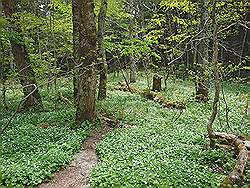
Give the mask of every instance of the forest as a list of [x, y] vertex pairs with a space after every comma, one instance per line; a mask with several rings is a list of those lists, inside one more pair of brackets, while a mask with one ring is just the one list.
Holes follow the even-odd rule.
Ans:
[[100, 187], [181, 187], [185, 188], [216, 187], [224, 188], [237, 187], [246, 188], [250, 186], [250, 120], [249, 111], [250, 89], [250, 0], [20, 0], [0, 0], [0, 183], [0, 188], [4, 187], [71, 188]]

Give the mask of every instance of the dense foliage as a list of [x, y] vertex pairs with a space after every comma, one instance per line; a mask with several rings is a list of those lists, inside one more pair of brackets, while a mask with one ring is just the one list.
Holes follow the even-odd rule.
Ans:
[[[142, 3], [138, 0], [115, 1], [111, 0], [108, 4], [108, 12], [106, 22], [105, 46], [108, 53], [109, 63], [115, 62], [115, 67], [129, 67], [130, 61], [125, 58], [132, 57], [134, 62], [135, 60], [140, 68], [149, 64], [153, 64], [153, 67], [161, 65], [158, 69], [166, 68], [172, 70], [179, 70], [181, 74], [190, 75], [194, 77], [198, 72], [192, 73], [196, 65], [193, 56], [200, 39], [199, 32], [199, 26], [200, 22], [199, 17], [200, 4], [195, 1], [186, 0], [184, 1], [163, 1], [149, 0]], [[23, 10], [16, 15], [19, 19], [18, 23], [21, 25], [22, 33], [25, 37], [25, 41], [19, 41], [24, 42], [29, 51], [32, 66], [35, 68], [37, 75], [44, 79], [47, 79], [45, 75], [49, 73], [49, 80], [61, 71], [66, 71], [72, 74], [72, 64], [74, 60], [72, 58], [72, 11], [71, 5], [68, 1], [58, 0], [41, 2], [40, 6], [35, 2], [22, 4]], [[240, 71], [243, 77], [245, 77], [249, 60], [249, 53], [243, 48], [248, 48], [248, 42], [243, 42], [249, 38], [244, 38], [246, 29], [243, 25], [246, 23], [249, 16], [247, 10], [248, 6], [245, 1], [230, 1], [226, 2], [218, 2], [217, 9], [218, 24], [223, 32], [220, 33], [221, 58], [220, 61], [224, 67], [226, 77], [236, 75], [236, 71]], [[12, 61], [8, 39], [12, 39], [19, 40], [17, 33], [9, 33], [7, 27], [9, 23], [4, 17], [0, 17], [1, 31], [1, 57], [5, 59], [3, 63], [8, 65]], [[212, 37], [212, 23], [210, 18], [207, 24], [210, 29], [206, 31], [206, 35], [211, 41]], [[96, 1], [96, 15], [100, 8], [100, 1]], [[117, 58], [122, 58], [122, 65], [118, 64]], [[209, 5], [209, 11], [211, 11], [211, 2]], [[167, 64], [171, 62], [170, 66]]]

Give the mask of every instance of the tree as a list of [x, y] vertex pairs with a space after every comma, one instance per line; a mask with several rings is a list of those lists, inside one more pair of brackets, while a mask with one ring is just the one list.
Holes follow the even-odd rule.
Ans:
[[95, 119], [96, 114], [95, 113], [95, 106], [96, 80], [96, 76], [95, 65], [97, 60], [96, 51], [96, 42], [97, 38], [96, 33], [96, 27], [94, 9], [94, 0], [76, 0], [76, 4], [78, 8], [79, 32], [79, 43], [77, 65], [78, 69], [77, 71], [78, 75], [77, 86], [77, 96], [76, 105], [77, 109], [76, 116], [76, 124], [79, 126], [83, 121], [87, 120], [93, 122]]
[[106, 62], [106, 56], [104, 44], [104, 35], [105, 23], [105, 19], [107, 11], [107, 5], [108, 1], [106, 0], [102, 0], [101, 3], [101, 7], [98, 18], [98, 36], [97, 40], [98, 48], [98, 54], [100, 73], [100, 79], [99, 86], [98, 99], [104, 99], [106, 98], [107, 88], [107, 80], [108, 66]]
[[[79, 13], [78, 9], [77, 0], [72, 0], [72, 13], [73, 31], [73, 49], [74, 65], [75, 65], [78, 60], [77, 61], [78, 56], [79, 42]], [[74, 95], [75, 103], [76, 105], [77, 93], [77, 73], [78, 72], [74, 71], [73, 83], [74, 89]]]
[[199, 75], [198, 80], [196, 84], [196, 99], [207, 102], [206, 101], [208, 100], [208, 84], [206, 78], [206, 67], [208, 64], [208, 39], [207, 41], [206, 36], [208, 21], [208, 0], [200, 0], [200, 14], [201, 12], [200, 27], [199, 31], [200, 33], [200, 42], [198, 45], [197, 53], [197, 58]]
[[22, 36], [22, 32], [20, 27], [17, 22], [17, 18], [18, 19], [15, 15], [17, 12], [17, 1], [13, 0], [3, 0], [2, 3], [3, 9], [6, 17], [9, 21], [9, 28], [11, 32], [10, 39], [10, 41], [15, 63], [18, 70], [18, 76], [23, 89], [24, 97], [23, 109], [33, 108], [34, 109], [43, 109], [42, 100], [38, 90], [34, 72], [30, 64], [29, 58], [25, 44], [24, 37]]
[[208, 123], [207, 128], [208, 134], [210, 141], [210, 147], [213, 148], [215, 147], [215, 142], [214, 137], [215, 137], [213, 129], [213, 124], [218, 113], [219, 100], [221, 87], [219, 72], [218, 59], [218, 29], [216, 17], [216, 0], [214, 0], [213, 3], [213, 11], [212, 15], [214, 31], [213, 34], [213, 57], [212, 59], [214, 76], [215, 86], [215, 92], [213, 104], [213, 110]]

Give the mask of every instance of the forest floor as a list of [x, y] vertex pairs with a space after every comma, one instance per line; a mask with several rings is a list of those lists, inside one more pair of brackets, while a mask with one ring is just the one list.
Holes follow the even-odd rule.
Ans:
[[[65, 182], [69, 178], [76, 173], [75, 179], [79, 182], [81, 178], [85, 178], [81, 185], [110, 187], [111, 186], [141, 186], [150, 185], [154, 186], [193, 187], [217, 187], [232, 169], [236, 160], [234, 152], [229, 150], [221, 149], [207, 149], [208, 141], [206, 135], [206, 125], [212, 109], [213, 86], [211, 85], [210, 99], [208, 103], [199, 103], [194, 100], [194, 85], [192, 81], [170, 78], [161, 94], [169, 101], [178, 101], [186, 104], [186, 109], [182, 111], [175, 109], [163, 108], [160, 104], [144, 98], [139, 95], [116, 90], [118, 82], [124, 82], [123, 78], [110, 75], [109, 79], [108, 96], [106, 100], [97, 102], [98, 113], [119, 121], [119, 127], [106, 134], [102, 140], [96, 145], [88, 145], [94, 140], [99, 142], [100, 134], [91, 133], [92, 125], [87, 123], [76, 129], [73, 129], [75, 110], [71, 104], [65, 104], [60, 99], [60, 92], [66, 98], [73, 101], [72, 86], [68, 86], [73, 80], [59, 79], [57, 89], [47, 90], [46, 87], [41, 89], [44, 104], [46, 111], [37, 113], [31, 112], [21, 113], [16, 116], [11, 125], [0, 139], [0, 187], [6, 185], [37, 185], [52, 178], [52, 182], [40, 185], [46, 187], [54, 187], [63, 183], [62, 177], [65, 177]], [[219, 117], [215, 123], [215, 130], [248, 136], [250, 136], [250, 129], [249, 120], [245, 113], [246, 102], [250, 89], [249, 84], [241, 84], [225, 82], [223, 86], [229, 114], [228, 125], [226, 119], [226, 106], [222, 96], [221, 100]], [[20, 90], [14, 88], [7, 91], [7, 98], [9, 110], [0, 111], [0, 126], [5, 125], [22, 96]], [[148, 84], [143, 74], [138, 76], [138, 81], [131, 86], [142, 89], [147, 88]], [[250, 170], [248, 165], [246, 172], [245, 188], [250, 182]], [[90, 163], [85, 167], [81, 166], [87, 161]], [[83, 173], [86, 169], [90, 177]], [[100, 127], [101, 121], [94, 126]], [[67, 166], [62, 171], [58, 171], [64, 166]], [[53, 173], [57, 172], [54, 178]], [[87, 140], [83, 146], [84, 140]], [[94, 151], [96, 147], [96, 156]], [[97, 164], [97, 156], [99, 161]]]
[[91, 170], [98, 164], [98, 157], [96, 153], [96, 144], [104, 137], [107, 132], [111, 131], [111, 127], [107, 124], [104, 124], [101, 128], [95, 129], [97, 130], [94, 129], [88, 138], [84, 143], [79, 153], [77, 153], [74, 157], [73, 161], [64, 169], [56, 173], [51, 181], [42, 184], [37, 187], [39, 188], [86, 188], [90, 187], [90, 181], [89, 183]]

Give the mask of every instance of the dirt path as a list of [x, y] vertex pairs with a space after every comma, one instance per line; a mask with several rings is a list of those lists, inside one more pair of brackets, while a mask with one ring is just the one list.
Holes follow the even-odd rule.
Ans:
[[90, 174], [92, 169], [97, 165], [98, 161], [98, 159], [96, 153], [96, 145], [102, 138], [105, 134], [111, 130], [112, 129], [108, 125], [104, 125], [101, 131], [93, 131], [93, 132], [90, 136], [85, 142], [83, 146], [83, 148], [74, 158], [74, 159], [70, 165], [63, 170], [58, 172], [54, 175], [54, 177], [50, 182], [44, 183], [38, 186], [38, 188], [85, 188], [90, 187], [89, 180]]

